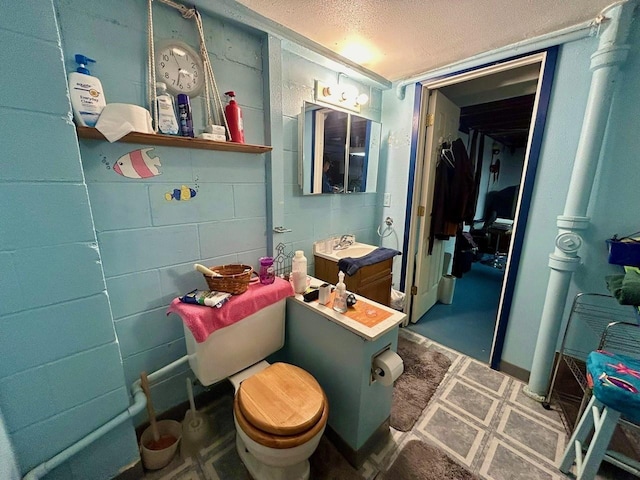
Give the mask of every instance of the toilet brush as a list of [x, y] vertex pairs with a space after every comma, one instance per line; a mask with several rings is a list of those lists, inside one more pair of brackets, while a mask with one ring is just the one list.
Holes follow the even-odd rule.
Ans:
[[187, 387], [187, 391], [190, 405], [190, 409], [186, 412], [182, 425], [182, 448], [181, 453], [183, 458], [190, 456], [195, 456], [200, 449], [207, 445], [211, 438], [209, 422], [206, 415], [196, 410], [194, 401], [192, 383], [190, 378], [186, 378]]

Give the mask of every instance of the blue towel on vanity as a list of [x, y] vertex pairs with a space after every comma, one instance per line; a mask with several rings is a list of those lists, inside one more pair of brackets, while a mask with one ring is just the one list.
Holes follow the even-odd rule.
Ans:
[[379, 248], [364, 256], [356, 258], [348, 257], [339, 260], [338, 265], [339, 269], [350, 276], [354, 275], [360, 268], [369, 265], [375, 264], [401, 254], [401, 252], [393, 249], [382, 247]]

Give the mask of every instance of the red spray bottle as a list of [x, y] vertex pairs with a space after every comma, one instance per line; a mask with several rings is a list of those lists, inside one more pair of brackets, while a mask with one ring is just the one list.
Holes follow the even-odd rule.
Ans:
[[241, 109], [235, 100], [235, 91], [229, 91], [224, 94], [230, 97], [229, 102], [225, 108], [225, 113], [232, 142], [240, 143], [244, 143], [244, 137], [242, 113]]

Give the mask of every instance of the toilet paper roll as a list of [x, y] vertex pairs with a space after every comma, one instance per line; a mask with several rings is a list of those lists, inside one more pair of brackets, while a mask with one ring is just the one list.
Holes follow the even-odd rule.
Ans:
[[131, 132], [136, 132], [153, 134], [154, 132], [151, 117], [149, 111], [142, 107], [136, 105], [116, 103], [106, 104], [101, 113], [95, 128], [101, 132], [109, 142], [114, 142]]
[[374, 358], [373, 364], [374, 370], [373, 376], [374, 380], [386, 386], [392, 385], [394, 381], [398, 379], [403, 372], [404, 369], [403, 360], [397, 353], [390, 350], [385, 350], [384, 352]]
[[438, 300], [442, 303], [447, 305], [452, 304], [454, 294], [456, 279], [453, 275], [443, 275], [439, 283], [438, 288]]

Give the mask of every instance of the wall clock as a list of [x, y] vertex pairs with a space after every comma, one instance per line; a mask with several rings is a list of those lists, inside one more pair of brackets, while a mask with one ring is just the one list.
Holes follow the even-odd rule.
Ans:
[[165, 83], [169, 92], [175, 95], [180, 94], [184, 94], [188, 95], [192, 98], [200, 94], [205, 84], [204, 71], [202, 60], [200, 56], [195, 50], [185, 43], [178, 40], [169, 40], [160, 44], [157, 49], [155, 54], [156, 74], [157, 80]]

